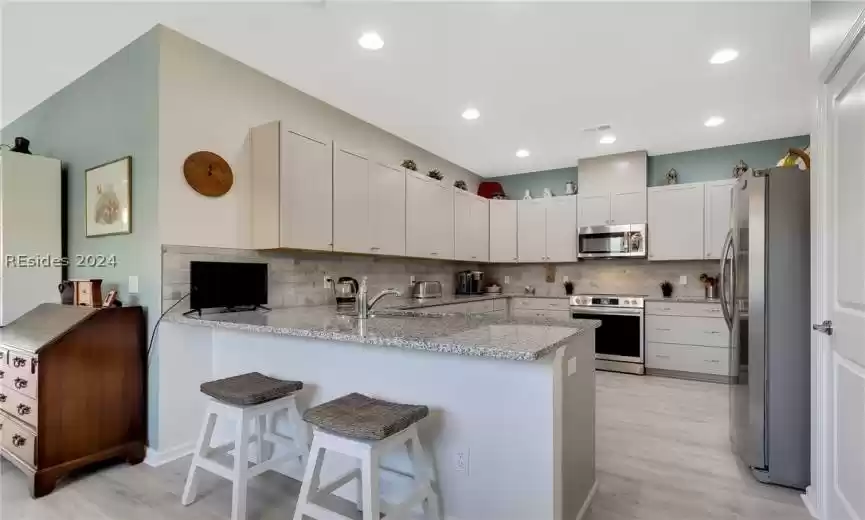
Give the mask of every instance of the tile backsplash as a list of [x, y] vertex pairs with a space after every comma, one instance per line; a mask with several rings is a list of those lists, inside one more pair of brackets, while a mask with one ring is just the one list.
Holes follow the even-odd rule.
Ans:
[[[191, 261], [216, 261], [261, 262], [268, 264], [268, 304], [273, 307], [328, 304], [332, 302], [332, 291], [324, 285], [325, 274], [332, 277], [350, 276], [360, 281], [363, 276], [367, 276], [369, 289], [372, 293], [392, 287], [404, 292], [408, 291], [410, 275], [419, 280], [435, 280], [441, 282], [445, 294], [453, 294], [456, 272], [479, 267], [474, 264], [448, 261], [366, 256], [335, 253], [323, 253], [296, 251], [259, 251], [182, 246], [162, 246], [163, 285], [162, 294], [164, 311], [189, 291], [189, 267]], [[188, 309], [188, 302], [184, 301], [179, 307]]]
[[[715, 261], [649, 262], [645, 260], [609, 260], [594, 260], [565, 264], [555, 264], [555, 283], [546, 283], [546, 266], [541, 264], [503, 265], [490, 266], [487, 270], [487, 280], [495, 279], [498, 283], [503, 284], [506, 276], [510, 276], [510, 283], [502, 286], [505, 292], [522, 293], [526, 285], [534, 286], [537, 295], [561, 296], [565, 294], [563, 286], [563, 277], [567, 276], [574, 284], [574, 294], [626, 294], [656, 296], [661, 296], [659, 284], [667, 279], [674, 284], [674, 296], [704, 296], [704, 288], [698, 277], [703, 273], [715, 277], [719, 271], [719, 263]], [[679, 283], [681, 275], [687, 276], [687, 286]]]

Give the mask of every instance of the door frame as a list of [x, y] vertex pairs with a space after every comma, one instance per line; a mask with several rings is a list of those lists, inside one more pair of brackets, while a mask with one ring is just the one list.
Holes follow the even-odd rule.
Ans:
[[[827, 86], [836, 76], [857, 44], [865, 45], [862, 41], [865, 36], [865, 9], [859, 15], [841, 43], [819, 74], [814, 85], [817, 98], [811, 136], [811, 259], [811, 313], [812, 323], [820, 323], [831, 317], [832, 287], [827, 268], [830, 261], [826, 254], [827, 238], [832, 231], [831, 223], [824, 212], [832, 206], [829, 198], [833, 196], [827, 175], [832, 161], [831, 150], [826, 141], [832, 139], [828, 111], [831, 101], [831, 94]], [[817, 333], [811, 333], [811, 484], [802, 496], [804, 503], [813, 517], [828, 520], [830, 514], [828, 495], [834, 483], [830, 470], [830, 441], [836, 434], [831, 416], [833, 384], [833, 354], [828, 335]]]

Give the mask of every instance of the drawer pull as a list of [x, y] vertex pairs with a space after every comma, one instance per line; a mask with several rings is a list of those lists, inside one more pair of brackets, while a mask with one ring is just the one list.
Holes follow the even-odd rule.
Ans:
[[12, 438], [12, 443], [14, 447], [23, 447], [26, 443], [26, 439], [18, 434], [14, 434]]
[[15, 388], [19, 390], [24, 389], [28, 386], [28, 381], [24, 379], [20, 378], [16, 378], [13, 383]]
[[5, 403], [7, 398], [8, 397], [4, 394], [0, 394], [0, 403]]
[[720, 360], [716, 360], [706, 359], [708, 360], [703, 360], [709, 363], [717, 364], [720, 363]]
[[0, 370], [0, 379], [3, 379], [5, 375], [5, 371]]
[[656, 354], [655, 357], [661, 359], [670, 359], [670, 355], [664, 355]]
[[17, 406], [17, 411], [18, 415], [22, 416], [29, 415], [31, 412], [31, 407], [25, 404], [21, 403]]
[[721, 310], [716, 308], [712, 308], [711, 310], [710, 308], [710, 312], [715, 313], [720, 313], [721, 311]]
[[14, 357], [12, 363], [14, 368], [20, 368], [26, 365], [26, 359], [19, 357]]
[[668, 332], [672, 330], [668, 328], [657, 328], [654, 330], [659, 331], [664, 331]]
[[672, 311], [672, 308], [666, 307], [664, 307], [660, 310], [665, 311]]
[[710, 334], [715, 335], [720, 334], [720, 331], [704, 331], [705, 334]]

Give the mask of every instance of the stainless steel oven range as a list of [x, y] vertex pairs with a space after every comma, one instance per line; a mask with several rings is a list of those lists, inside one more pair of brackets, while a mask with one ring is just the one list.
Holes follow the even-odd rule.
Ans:
[[603, 295], [577, 295], [570, 298], [570, 311], [572, 319], [593, 319], [601, 321], [601, 326], [595, 332], [596, 368], [602, 370], [639, 374], [645, 374], [644, 358], [644, 296]]

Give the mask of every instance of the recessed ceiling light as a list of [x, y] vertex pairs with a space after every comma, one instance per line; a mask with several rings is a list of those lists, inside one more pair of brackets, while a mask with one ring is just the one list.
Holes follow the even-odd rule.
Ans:
[[521, 149], [516, 151], [516, 156], [520, 158], [524, 158], [529, 157], [530, 153], [529, 151], [524, 149]]
[[462, 113], [462, 117], [467, 120], [473, 120], [478, 119], [480, 115], [479, 111], [475, 108], [468, 108]]
[[616, 136], [612, 134], [608, 134], [603, 136], [599, 139], [600, 144], [611, 144], [615, 142], [616, 140]]
[[382, 39], [377, 32], [365, 32], [358, 40], [359, 45], [365, 49], [372, 50], [378, 50], [382, 48], [384, 44]]
[[734, 49], [723, 49], [714, 53], [710, 59], [710, 64], [724, 64], [734, 60], [737, 58], [739, 53]]
[[708, 127], [715, 127], [719, 126], [725, 122], [725, 118], [718, 116], [713, 116], [711, 117], [705, 121], [704, 125]]

